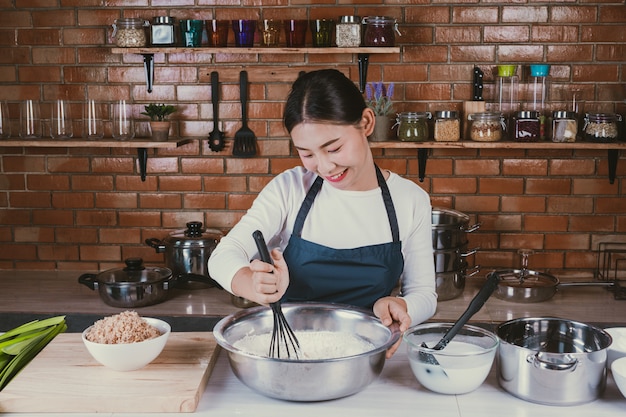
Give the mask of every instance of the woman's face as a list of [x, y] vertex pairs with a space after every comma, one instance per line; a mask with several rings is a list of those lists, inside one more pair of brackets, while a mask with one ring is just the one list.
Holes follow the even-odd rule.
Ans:
[[372, 156], [366, 136], [373, 130], [372, 116], [366, 109], [360, 126], [346, 125], [339, 125], [321, 122], [304, 122], [297, 125], [291, 131], [292, 140], [304, 166], [307, 170], [315, 172], [326, 180], [330, 184], [339, 189], [357, 191], [369, 190], [377, 186]]

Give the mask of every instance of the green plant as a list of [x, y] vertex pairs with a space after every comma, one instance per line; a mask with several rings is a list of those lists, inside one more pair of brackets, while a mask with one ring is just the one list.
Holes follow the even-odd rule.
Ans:
[[168, 116], [177, 111], [176, 107], [172, 105], [160, 104], [150, 104], [145, 106], [145, 111], [140, 114], [150, 117], [151, 121], [163, 121], [167, 120]]
[[374, 112], [378, 116], [387, 116], [391, 114], [393, 110], [393, 104], [392, 100], [394, 88], [394, 84], [390, 83], [386, 88], [382, 82], [375, 82], [366, 84], [366, 103]]

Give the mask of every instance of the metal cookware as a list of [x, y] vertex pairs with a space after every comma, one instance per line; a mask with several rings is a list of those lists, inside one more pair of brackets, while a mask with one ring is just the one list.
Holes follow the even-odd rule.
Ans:
[[467, 234], [479, 229], [480, 223], [469, 226], [469, 216], [463, 213], [452, 209], [444, 208], [433, 208], [431, 216], [432, 228], [432, 243], [434, 249], [452, 249], [467, 244]]
[[438, 273], [435, 274], [436, 284], [436, 290], [439, 302], [453, 299], [461, 295], [465, 289], [466, 278], [477, 274], [480, 270], [479, 266], [475, 266], [469, 273], [467, 270], [462, 270]]
[[467, 251], [467, 245], [462, 246], [457, 248], [441, 250], [436, 250], [433, 252], [435, 268], [435, 273], [457, 271], [462, 270], [467, 268], [467, 262], [465, 258], [477, 252], [480, 248], [475, 248]]
[[497, 329], [497, 334], [501, 341], [497, 354], [498, 380], [503, 389], [515, 396], [528, 401], [548, 405], [575, 405], [595, 400], [604, 391], [606, 384], [606, 371], [607, 349], [612, 343], [611, 336], [602, 329], [582, 323], [558, 318], [519, 318], [500, 324]]
[[176, 288], [195, 289], [212, 287], [218, 284], [209, 277], [207, 262], [212, 252], [216, 247], [223, 235], [219, 230], [211, 229], [203, 229], [203, 223], [194, 221], [186, 223], [187, 229], [177, 230], [171, 233], [162, 240], [154, 238], [146, 239], [145, 243], [155, 249], [157, 253], [165, 253], [165, 265], [172, 270]]
[[152, 305], [165, 301], [169, 295], [169, 291], [174, 281], [171, 270], [167, 268], [144, 266], [142, 258], [129, 258], [125, 260], [126, 266], [122, 268], [117, 268], [94, 274], [88, 273], [82, 274], [77, 281], [93, 290], [97, 290], [102, 300], [107, 304], [114, 307], [129, 308], [134, 308]]

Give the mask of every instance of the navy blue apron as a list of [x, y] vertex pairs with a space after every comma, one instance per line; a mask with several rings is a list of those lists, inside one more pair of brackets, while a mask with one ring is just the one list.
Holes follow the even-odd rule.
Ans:
[[381, 190], [393, 238], [392, 242], [349, 249], [335, 249], [305, 240], [301, 237], [304, 222], [316, 196], [323, 185], [323, 179], [318, 176], [309, 190], [298, 213], [292, 234], [284, 252], [284, 257], [288, 266], [290, 275], [290, 284], [283, 298], [287, 302], [310, 301], [342, 303], [371, 309], [377, 299], [389, 295], [397, 283], [404, 268], [404, 260], [401, 250], [401, 244], [396, 214], [388, 187], [380, 169], [376, 166], [377, 179]]

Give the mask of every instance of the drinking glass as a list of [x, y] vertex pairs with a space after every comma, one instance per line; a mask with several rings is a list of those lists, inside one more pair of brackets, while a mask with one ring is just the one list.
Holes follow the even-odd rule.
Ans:
[[232, 20], [232, 26], [235, 37], [235, 45], [238, 47], [252, 47], [254, 44], [254, 35], [256, 30], [257, 20], [239, 19], [237, 20]]
[[261, 33], [261, 45], [269, 47], [275, 47], [279, 45], [280, 34], [281, 28], [281, 20], [266, 19], [259, 21], [259, 29]]
[[73, 130], [70, 106], [70, 104], [67, 100], [59, 99], [54, 102], [53, 105], [51, 115], [50, 134], [53, 139], [70, 139], [73, 135]]
[[299, 19], [292, 19], [290, 20], [284, 20], [284, 29], [286, 37], [286, 45], [289, 47], [305, 47], [305, 40], [308, 21]]
[[8, 108], [8, 104], [4, 101], [0, 101], [0, 138], [9, 138], [11, 135], [10, 122]]
[[312, 34], [312, 41], [313, 47], [330, 47], [332, 43], [332, 36], [334, 28], [334, 21], [331, 19], [316, 19], [310, 21], [310, 25]]
[[204, 21], [200, 20], [195, 20], [180, 20], [181, 31], [183, 40], [183, 45], [187, 47], [197, 47], [201, 46], [203, 26]]
[[119, 100], [113, 104], [113, 137], [119, 140], [126, 140], [134, 138], [134, 133], [132, 117], [132, 110], [130, 104], [125, 101], [127, 100]]
[[41, 124], [39, 103], [31, 98], [22, 102], [20, 108], [20, 137], [24, 139], [34, 139], [41, 138], [42, 134], [42, 128]]
[[208, 42], [209, 46], [216, 47], [226, 47], [228, 38], [229, 26], [229, 20], [214, 20], [205, 20]]
[[102, 117], [102, 104], [92, 99], [88, 99], [84, 105], [83, 124], [83, 137], [91, 140], [96, 139], [100, 139], [104, 137], [104, 125]]

